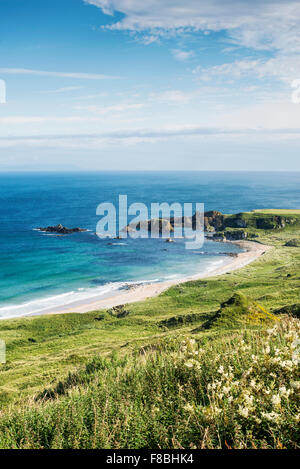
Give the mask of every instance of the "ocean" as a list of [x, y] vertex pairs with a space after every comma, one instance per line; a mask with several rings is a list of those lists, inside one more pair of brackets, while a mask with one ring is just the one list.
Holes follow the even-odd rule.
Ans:
[[[101, 219], [96, 213], [97, 205], [103, 202], [110, 202], [117, 205], [119, 194], [128, 195], [128, 203], [141, 202], [149, 206], [154, 202], [205, 203], [205, 210], [218, 210], [224, 213], [233, 213], [265, 208], [300, 208], [300, 173], [200, 172], [98, 172], [92, 173], [0, 173], [0, 319], [45, 312], [80, 301], [84, 302], [119, 291], [129, 285], [147, 282], [157, 282], [184, 277], [211, 270], [229, 261], [228, 253], [240, 252], [236, 246], [206, 240], [202, 248], [197, 250], [186, 250], [184, 240], [178, 240], [174, 243], [167, 243], [161, 239], [137, 239], [115, 240], [99, 239], [95, 234], [97, 222]], [[81, 227], [90, 231], [58, 237], [52, 234], [36, 231], [37, 227], [59, 224], [69, 227]]]

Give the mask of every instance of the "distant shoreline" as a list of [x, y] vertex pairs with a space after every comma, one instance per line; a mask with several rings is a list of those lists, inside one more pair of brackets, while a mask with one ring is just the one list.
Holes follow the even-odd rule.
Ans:
[[256, 260], [273, 247], [251, 241], [230, 241], [231, 244], [234, 244], [246, 250], [245, 252], [238, 253], [236, 257], [233, 257], [231, 261], [225, 265], [216, 268], [208, 272], [204, 272], [182, 278], [173, 280], [134, 286], [128, 290], [119, 292], [118, 293], [95, 301], [82, 304], [77, 304], [69, 305], [65, 308], [63, 307], [55, 308], [55, 310], [46, 312], [39, 312], [31, 314], [30, 316], [36, 316], [52, 314], [83, 313], [115, 307], [117, 306], [140, 301], [157, 296], [172, 286], [184, 283], [189, 281], [203, 279], [222, 275], [239, 269], [251, 263]]

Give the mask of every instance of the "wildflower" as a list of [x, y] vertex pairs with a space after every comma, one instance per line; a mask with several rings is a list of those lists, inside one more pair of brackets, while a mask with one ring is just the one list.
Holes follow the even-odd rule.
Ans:
[[242, 417], [247, 418], [248, 418], [249, 413], [249, 409], [246, 407], [239, 406], [238, 412]]
[[262, 412], [262, 417], [271, 422], [276, 422], [277, 424], [280, 418], [280, 415], [277, 413], [273, 411], [269, 413], [266, 413]]
[[197, 360], [192, 359], [188, 360], [185, 364], [185, 365], [187, 368], [191, 368], [195, 367], [195, 368], [199, 369], [201, 368], [199, 362], [195, 361]]
[[193, 368], [194, 365], [193, 362], [189, 361], [190, 362], [186, 362], [185, 365], [187, 368]]
[[224, 367], [221, 365], [217, 371], [219, 372], [217, 373], [223, 374], [224, 372]]
[[293, 342], [291, 344], [291, 348], [293, 349], [297, 349], [300, 345], [300, 340], [299, 338], [295, 338]]
[[298, 423], [300, 422], [300, 413], [299, 413], [294, 416], [294, 420]]
[[152, 409], [152, 413], [154, 413], [154, 414], [159, 412], [161, 410], [157, 407], [153, 406]]
[[300, 387], [300, 381], [293, 381], [290, 383], [292, 388], [296, 390], [298, 390]]
[[255, 389], [256, 387], [256, 383], [255, 379], [252, 379], [250, 382], [250, 386]]
[[291, 390], [287, 390], [285, 386], [283, 386], [279, 388], [279, 391], [280, 395], [286, 398], [288, 398], [291, 392]]
[[191, 404], [187, 403], [187, 404], [183, 406], [183, 409], [188, 412], [193, 412], [194, 410], [194, 408]]
[[274, 394], [276, 395], [273, 395], [271, 400], [274, 406], [280, 406], [281, 402], [281, 399], [279, 395], [278, 394]]
[[231, 388], [230, 386], [224, 386], [223, 388], [223, 392], [226, 394], [228, 394], [230, 392]]
[[249, 405], [252, 405], [253, 403], [253, 401], [254, 397], [250, 395], [247, 392], [244, 396], [244, 398], [245, 402]]
[[287, 361], [283, 361], [280, 363], [282, 368], [286, 368], [288, 370], [292, 370], [293, 368], [293, 362], [290, 360], [285, 360]]

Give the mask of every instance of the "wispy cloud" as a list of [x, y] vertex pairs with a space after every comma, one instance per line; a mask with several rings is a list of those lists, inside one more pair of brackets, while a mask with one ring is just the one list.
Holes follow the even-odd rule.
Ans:
[[231, 80], [245, 77], [249, 78], [249, 77], [261, 79], [273, 77], [289, 83], [295, 79], [300, 78], [300, 64], [299, 55], [292, 54], [290, 55], [280, 54], [275, 57], [264, 59], [244, 59], [209, 67], [205, 67], [199, 66], [194, 69], [193, 73], [199, 76], [202, 80], [207, 81], [218, 78], [226, 78]]
[[68, 78], [80, 79], [93, 80], [116, 79], [121, 78], [119, 77], [102, 74], [80, 73], [66, 72], [46, 71], [30, 69], [16, 68], [0, 68], [0, 74], [26, 75], [45, 76], [51, 77]]
[[179, 61], [186, 61], [193, 57], [195, 55], [193, 51], [188, 51], [177, 49], [173, 49], [171, 52], [175, 59]]
[[42, 91], [39, 93], [46, 94], [55, 94], [66, 93], [78, 90], [84, 88], [81, 86], [70, 86], [68, 87], [64, 87], [53, 90], [50, 90]]
[[128, 144], [144, 142], [153, 142], [170, 138], [187, 137], [199, 137], [214, 138], [218, 136], [228, 137], [255, 136], [272, 137], [277, 139], [281, 137], [288, 138], [288, 137], [300, 139], [300, 128], [272, 128], [238, 127], [234, 128], [214, 127], [192, 126], [179, 126], [170, 128], [154, 129], [149, 129], [117, 130], [112, 132], [84, 134], [57, 134], [41, 135], [13, 136], [0, 137], [0, 146], [4, 147], [20, 145], [57, 146], [61, 146], [74, 148], [87, 145], [94, 146], [101, 144], [108, 144], [108, 145], [120, 143]]
[[63, 117], [57, 116], [8, 116], [6, 117], [0, 117], [0, 124], [7, 125], [13, 125], [39, 123], [59, 123], [94, 122], [101, 121], [102, 119], [96, 117], [80, 116], [61, 116]]
[[191, 101], [191, 100], [194, 95], [195, 94], [191, 93], [184, 92], [180, 90], [168, 90], [161, 93], [152, 93], [150, 97], [150, 100], [167, 104], [175, 105], [179, 105], [186, 104]]
[[140, 109], [145, 105], [142, 103], [134, 103], [132, 104], [121, 104], [108, 106], [90, 105], [86, 105], [82, 106], [80, 105], [74, 106], [74, 110], [86, 111], [94, 113], [98, 115], [105, 115], [113, 113], [120, 113], [132, 110]]

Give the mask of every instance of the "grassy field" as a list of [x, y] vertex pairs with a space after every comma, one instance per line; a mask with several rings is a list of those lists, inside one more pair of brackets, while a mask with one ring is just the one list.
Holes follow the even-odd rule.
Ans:
[[[288, 305], [292, 311], [299, 311], [300, 264], [300, 248], [284, 246], [287, 242], [300, 237], [300, 222], [279, 230], [258, 230], [256, 241], [275, 246], [256, 261], [240, 270], [219, 277], [190, 282], [173, 287], [156, 298], [126, 306], [127, 316], [122, 318], [109, 311], [98, 311], [85, 314], [53, 315], [0, 321], [0, 338], [7, 342], [7, 363], [0, 366], [0, 447], [188, 447], [192, 445], [199, 447], [295, 447], [299, 444], [299, 436], [296, 431], [296, 392], [294, 388], [295, 370], [278, 369], [263, 350], [271, 348], [274, 360], [279, 354], [284, 362], [291, 361], [288, 335], [295, 337], [298, 333], [298, 320], [273, 321], [279, 334], [269, 336], [263, 324], [232, 320], [233, 314], [221, 315], [222, 320], [212, 321], [220, 307], [235, 292], [241, 293], [253, 309], [253, 301], [264, 310], [277, 313]], [[212, 388], [217, 377], [216, 356], [223, 356], [228, 370], [232, 367], [232, 380], [221, 385], [226, 388], [232, 386], [233, 401], [219, 400]], [[245, 407], [245, 396], [249, 395], [251, 380], [260, 383], [254, 396], [255, 404]], [[259, 401], [260, 389], [272, 390], [271, 396], [279, 395], [281, 410], [266, 397]], [[257, 355], [261, 368], [256, 366], [250, 381], [244, 377], [252, 357]], [[193, 352], [182, 352], [184, 339], [189, 345], [191, 338], [195, 340]], [[242, 379], [246, 394], [240, 395], [232, 383]], [[276, 376], [273, 381], [268, 374], [273, 366]], [[290, 391], [291, 398], [287, 401], [283, 388]], [[242, 354], [241, 341], [246, 341], [247, 347]], [[192, 353], [191, 358], [197, 361], [189, 363], [187, 353]], [[248, 416], [256, 414], [258, 420]], [[285, 415], [281, 420], [276, 414]]]
[[300, 209], [261, 209], [259, 210], [253, 210], [253, 212], [265, 214], [284, 215], [300, 215]]

